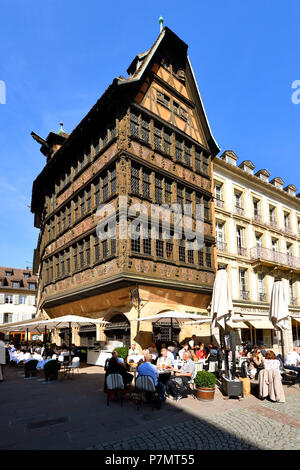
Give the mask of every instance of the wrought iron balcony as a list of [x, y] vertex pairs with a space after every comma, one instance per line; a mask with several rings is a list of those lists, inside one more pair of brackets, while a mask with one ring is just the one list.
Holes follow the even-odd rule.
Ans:
[[245, 300], [249, 300], [249, 291], [243, 290], [241, 290], [240, 293], [240, 299]]
[[221, 241], [217, 241], [217, 250], [224, 252], [227, 252], [227, 243]]
[[237, 247], [237, 254], [241, 256], [247, 256], [247, 249], [243, 247]]
[[297, 305], [297, 298], [293, 297], [290, 297], [290, 305]]
[[254, 221], [260, 223], [262, 223], [263, 219], [262, 221], [262, 217], [260, 213], [254, 213], [253, 220]]
[[294, 234], [294, 232], [290, 226], [286, 225], [284, 228], [284, 231], [289, 234]]
[[268, 301], [267, 300], [267, 296], [266, 293], [261, 293], [260, 291], [259, 296], [259, 301], [264, 302]]
[[270, 227], [273, 228], [277, 228], [277, 223], [275, 219], [270, 219], [269, 224]]
[[238, 216], [239, 215], [243, 216], [244, 214], [244, 209], [240, 206], [235, 206], [235, 212]]
[[300, 258], [290, 255], [286, 253], [282, 253], [271, 249], [257, 246], [250, 249], [250, 256], [251, 260], [258, 262], [266, 262], [266, 264], [277, 265], [298, 270], [300, 270]]
[[220, 199], [217, 199], [216, 197], [215, 202], [215, 206], [222, 208], [224, 208], [224, 201]]

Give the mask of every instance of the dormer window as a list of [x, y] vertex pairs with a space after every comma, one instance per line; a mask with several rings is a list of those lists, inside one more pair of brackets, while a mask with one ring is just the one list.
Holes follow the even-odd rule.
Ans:
[[12, 271], [5, 271], [5, 276], [8, 277], [12, 275]]
[[13, 282], [13, 287], [15, 288], [19, 288], [20, 287], [20, 283], [16, 281]]

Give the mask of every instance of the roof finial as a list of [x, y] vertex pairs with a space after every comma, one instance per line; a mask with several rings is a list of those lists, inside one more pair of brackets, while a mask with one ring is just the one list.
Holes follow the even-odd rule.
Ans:
[[160, 16], [159, 19], [160, 28], [160, 32], [162, 32], [163, 26], [163, 22], [164, 20], [162, 16]]

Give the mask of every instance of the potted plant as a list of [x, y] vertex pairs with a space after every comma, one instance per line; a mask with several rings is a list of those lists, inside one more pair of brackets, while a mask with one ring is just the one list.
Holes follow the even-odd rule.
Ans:
[[126, 347], [118, 347], [114, 349], [118, 354], [118, 358], [119, 357], [125, 360], [128, 355], [128, 350], [130, 350]]
[[210, 372], [206, 371], [198, 371], [195, 377], [194, 382], [196, 386], [197, 394], [197, 398], [202, 401], [212, 401], [214, 398], [215, 388], [216, 382], [216, 378], [214, 374]]

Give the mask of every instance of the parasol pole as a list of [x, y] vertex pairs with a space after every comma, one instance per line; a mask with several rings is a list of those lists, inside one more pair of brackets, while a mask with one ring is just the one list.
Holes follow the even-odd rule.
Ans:
[[171, 342], [173, 342], [173, 319], [171, 316]]
[[69, 322], [69, 365], [71, 362], [71, 338], [72, 340], [71, 335], [72, 335], [71, 328], [71, 322]]
[[281, 341], [282, 345], [281, 343], [282, 349], [282, 362], [284, 362], [285, 355], [284, 352], [284, 335], [282, 327], [281, 330]]

